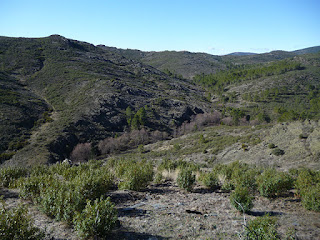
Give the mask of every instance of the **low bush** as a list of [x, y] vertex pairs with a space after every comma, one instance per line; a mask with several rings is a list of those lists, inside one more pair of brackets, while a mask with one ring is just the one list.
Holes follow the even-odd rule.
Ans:
[[269, 216], [270, 215], [266, 215], [262, 217], [258, 217], [254, 219], [249, 221], [246, 227], [245, 239], [251, 240], [255, 240], [259, 239], [263, 240], [272, 239], [280, 239], [276, 229], [276, 219]]
[[299, 171], [299, 173], [297, 179], [295, 183], [295, 187], [297, 188], [298, 193], [301, 197], [301, 200], [302, 204], [306, 209], [316, 211], [320, 211], [320, 172], [313, 171], [309, 169], [303, 169]]
[[280, 149], [277, 147], [272, 150], [272, 154], [276, 156], [280, 156], [285, 154], [285, 151], [281, 149]]
[[320, 183], [320, 172], [313, 171], [305, 168], [298, 171], [298, 175], [297, 178], [295, 182], [295, 187], [301, 195], [304, 191], [308, 189], [313, 185]]
[[142, 162], [125, 162], [121, 165], [119, 165], [119, 167], [117, 171], [118, 175], [122, 180], [119, 185], [120, 190], [121, 189], [126, 189], [138, 191], [147, 186], [149, 182], [151, 182], [153, 179], [154, 174], [153, 167], [151, 163], [147, 163], [144, 161], [140, 161]]
[[306, 209], [320, 212], [320, 183], [319, 183], [316, 185], [310, 186], [309, 188], [304, 190], [301, 196], [302, 200], [302, 204]]
[[22, 180], [20, 183], [19, 188], [20, 188], [20, 192], [19, 194], [21, 198], [28, 199], [32, 200], [36, 202], [39, 198], [40, 194], [40, 192], [53, 181], [56, 181], [52, 176], [47, 174], [42, 174], [44, 175], [35, 176], [31, 176]]
[[271, 142], [268, 146], [269, 149], [273, 149], [276, 148], [276, 145], [272, 143]]
[[37, 228], [33, 226], [33, 222], [27, 214], [27, 208], [20, 206], [16, 208], [7, 209], [5, 203], [1, 202], [2, 206], [0, 208], [0, 238], [4, 240], [24, 239], [33, 240], [37, 240], [44, 239], [44, 233]]
[[80, 175], [79, 175], [73, 179], [72, 184], [74, 187], [75, 191], [77, 191], [86, 199], [93, 200], [100, 197], [102, 195], [106, 193], [111, 187], [113, 183], [113, 178], [108, 172], [104, 171], [100, 171], [96, 170], [97, 171], [89, 171], [85, 172]]
[[0, 171], [0, 185], [3, 187], [16, 187], [16, 182], [19, 178], [24, 177], [27, 175], [28, 171], [26, 168], [14, 167], [8, 167], [6, 168], [1, 168]]
[[192, 171], [191, 169], [187, 168], [181, 168], [177, 178], [177, 183], [180, 188], [185, 190], [189, 192], [192, 190], [195, 182], [195, 176]]
[[250, 212], [253, 206], [253, 196], [251, 196], [249, 189], [245, 187], [241, 186], [237, 186], [230, 196], [230, 203], [240, 212]]
[[87, 238], [91, 237], [95, 239], [98, 238], [107, 239], [110, 232], [114, 227], [116, 223], [117, 219], [117, 211], [114, 207], [109, 198], [107, 199], [99, 198], [101, 199], [96, 199], [93, 203], [89, 200], [86, 205], [84, 209], [81, 213], [77, 213], [73, 221], [74, 227], [78, 232], [81, 238], [87, 239]]
[[257, 183], [260, 194], [262, 196], [270, 198], [284, 193], [292, 188], [294, 184], [293, 178], [288, 174], [283, 172], [278, 172], [274, 169], [273, 168], [269, 168], [264, 171], [261, 175], [257, 177]]
[[79, 192], [74, 190], [70, 184], [63, 183], [58, 180], [53, 182], [48, 186], [41, 191], [39, 197], [37, 201], [40, 205], [40, 209], [46, 214], [51, 217], [53, 217], [57, 220], [61, 220], [65, 221], [69, 224], [71, 224], [74, 216], [75, 212], [80, 211], [84, 208], [86, 200], [83, 195]]
[[238, 168], [234, 170], [231, 177], [233, 185], [236, 187], [238, 187], [239, 186], [248, 188], [250, 192], [255, 192], [257, 188], [256, 180], [257, 176], [261, 173], [255, 168], [247, 168], [241, 167], [243, 168]]
[[207, 173], [202, 173], [200, 176], [200, 180], [203, 184], [206, 187], [212, 190], [214, 190], [218, 188], [219, 186], [219, 181], [217, 177], [214, 172], [209, 172]]

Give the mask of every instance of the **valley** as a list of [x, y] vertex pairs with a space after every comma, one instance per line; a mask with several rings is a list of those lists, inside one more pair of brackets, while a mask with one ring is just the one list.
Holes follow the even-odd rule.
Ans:
[[238, 53], [222, 56], [182, 51], [144, 52], [139, 50], [121, 49], [72, 40], [57, 34], [44, 38], [18, 38], [0, 37], [0, 192], [3, 199], [3, 214], [14, 220], [14, 214], [28, 215], [21, 210], [13, 211], [21, 206], [29, 210], [30, 222], [37, 230], [22, 225], [16, 227], [40, 232], [36, 239], [217, 239], [255, 239], [254, 234], [261, 234], [261, 239], [316, 239], [320, 237], [320, 187], [320, 48], [314, 47], [291, 52], [277, 51], [261, 54]]

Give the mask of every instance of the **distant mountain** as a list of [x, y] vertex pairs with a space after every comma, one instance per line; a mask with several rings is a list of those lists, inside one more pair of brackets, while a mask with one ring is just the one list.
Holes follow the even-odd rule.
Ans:
[[169, 71], [177, 75], [187, 79], [193, 79], [194, 76], [198, 74], [209, 74], [214, 73], [220, 70], [223, 70], [233, 65], [246, 64], [254, 64], [275, 61], [293, 57], [301, 54], [314, 53], [320, 50], [319, 47], [316, 47], [299, 50], [293, 52], [281, 51], [274, 51], [267, 53], [258, 54], [252, 53], [243, 53], [239, 52], [230, 54], [229, 55], [219, 56], [203, 53], [193, 53], [185, 51], [178, 52], [174, 51], [150, 52], [146, 52], [138, 50], [126, 49], [121, 49], [99, 45], [99, 47], [115, 52], [131, 59], [134, 59], [143, 63], [154, 67], [162, 71]]
[[254, 55], [258, 53], [244, 52], [235, 52], [234, 53], [226, 54], [228, 55], [237, 56], [241, 56]]
[[320, 52], [320, 46], [314, 46], [316, 47], [312, 47], [299, 50], [293, 51], [293, 53], [300, 55], [304, 54], [315, 53]]
[[101, 48], [118, 53], [128, 58], [136, 60], [154, 67], [162, 71], [169, 71], [176, 74], [181, 76], [187, 79], [192, 79], [195, 75], [205, 73], [203, 74], [208, 74], [213, 73], [220, 69], [226, 69], [226, 63], [221, 56], [217, 56], [204, 53], [194, 53], [186, 51], [179, 51], [181, 52], [174, 51], [152, 52], [144, 52], [139, 50], [125, 49], [112, 48], [100, 45]]

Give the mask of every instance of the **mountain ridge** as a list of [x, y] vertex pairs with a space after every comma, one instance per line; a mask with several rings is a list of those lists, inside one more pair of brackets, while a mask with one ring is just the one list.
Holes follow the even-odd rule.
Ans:
[[[52, 35], [45, 38], [18, 38], [0, 37], [0, 71], [2, 88], [7, 89], [0, 103], [2, 119], [8, 119], [0, 121], [0, 128], [2, 132], [9, 126], [10, 114], [16, 114], [18, 121], [12, 121], [11, 129], [1, 140], [1, 160], [9, 164], [28, 165], [60, 161], [69, 157], [74, 147], [79, 143], [92, 143], [95, 150], [100, 140], [110, 137], [115, 137], [135, 128], [145, 128], [151, 131], [156, 130], [172, 134], [183, 122], [191, 120], [194, 115], [218, 110], [228, 117], [235, 113], [232, 109], [247, 106], [263, 105], [262, 102], [253, 102], [247, 95], [255, 94], [245, 85], [260, 86], [256, 91], [269, 91], [266, 100], [271, 101], [271, 94], [268, 89], [276, 82], [292, 91], [291, 83], [301, 85], [311, 79], [308, 84], [318, 87], [318, 57], [278, 51], [269, 53], [244, 56], [215, 56], [203, 53], [177, 52], [168, 51], [160, 53], [135, 50], [124, 50], [68, 39], [59, 35]], [[242, 85], [228, 84], [220, 95], [192, 80], [194, 76], [201, 74], [206, 75], [223, 70], [236, 69], [247, 64], [251, 65], [259, 70], [259, 63], [268, 67], [268, 62], [281, 60], [289, 57], [292, 62], [298, 61], [308, 67], [299, 68], [274, 76], [263, 76]], [[129, 107], [133, 113], [132, 117], [144, 111], [149, 121], [140, 120], [141, 126], [131, 124], [126, 112]], [[291, 97], [291, 92], [284, 92], [272, 97], [282, 104], [287, 104], [286, 99]], [[311, 108], [306, 95], [309, 90], [302, 85], [299, 94], [307, 104], [299, 107]], [[246, 108], [241, 114], [251, 115], [256, 118], [257, 114]], [[9, 102], [13, 99], [16, 105], [12, 107]], [[266, 107], [266, 114], [270, 114], [272, 110]], [[246, 97], [240, 91], [245, 88]], [[20, 110], [25, 108], [28, 114]], [[316, 51], [317, 47], [310, 49]], [[24, 116], [28, 123], [23, 120]]]

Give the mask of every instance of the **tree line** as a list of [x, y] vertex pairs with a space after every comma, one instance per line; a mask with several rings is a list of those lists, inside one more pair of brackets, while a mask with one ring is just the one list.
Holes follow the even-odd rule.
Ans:
[[229, 69], [225, 70], [221, 70], [215, 73], [210, 74], [206, 75], [204, 74], [196, 75], [193, 79], [195, 83], [199, 84], [205, 87], [209, 90], [217, 92], [222, 93], [225, 87], [230, 84], [259, 78], [269, 76], [283, 74], [290, 71], [303, 69], [300, 63], [294, 61], [286, 60], [279, 61], [270, 63], [263, 65], [243, 65], [235, 66]]

